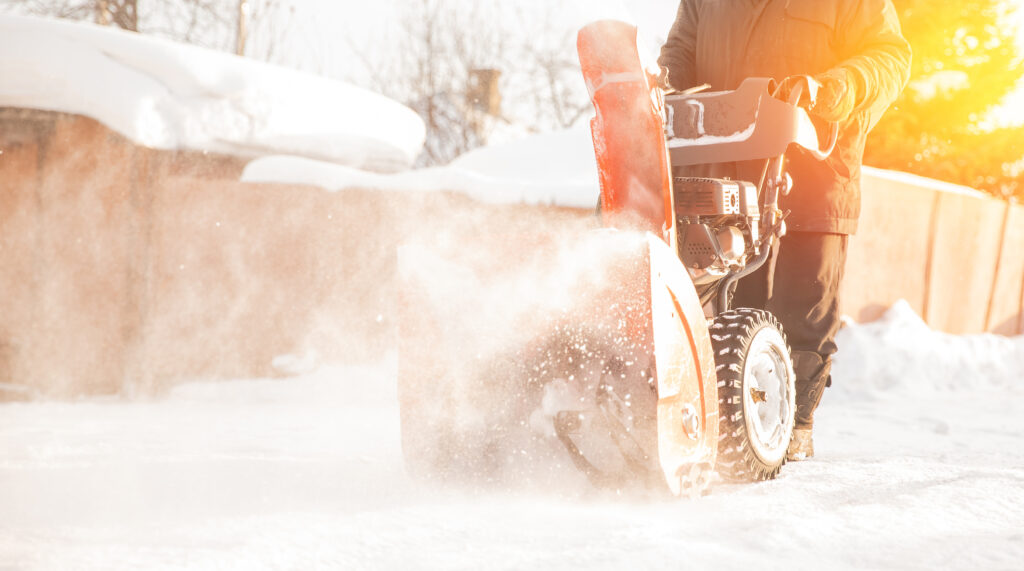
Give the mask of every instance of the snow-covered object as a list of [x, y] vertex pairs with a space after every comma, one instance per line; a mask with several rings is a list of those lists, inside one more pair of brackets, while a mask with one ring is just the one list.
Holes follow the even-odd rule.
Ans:
[[927, 188], [949, 193], [979, 198], [986, 198], [990, 196], [973, 188], [903, 172], [887, 170], [872, 167], [864, 166], [861, 171], [867, 177], [900, 183], [906, 185]]
[[596, 166], [589, 129], [583, 125], [568, 130], [534, 136], [506, 143], [483, 147], [462, 155], [446, 166], [386, 175], [365, 172], [357, 169], [297, 157], [279, 156], [260, 158], [248, 164], [242, 175], [242, 181], [316, 185], [331, 190], [350, 188], [364, 188], [388, 191], [450, 191], [463, 193], [481, 202], [507, 204], [545, 204], [581, 208], [595, 208], [599, 192]]
[[394, 171], [408, 168], [421, 150], [425, 132], [423, 121], [411, 110], [390, 99], [347, 84], [219, 52], [91, 24], [2, 15], [0, 23], [0, 106], [50, 110], [90, 116], [139, 144], [160, 149], [193, 149], [252, 156], [284, 153], [316, 158], [376, 171]]
[[906, 301], [899, 300], [880, 319], [866, 324], [845, 326], [838, 334], [839, 353], [835, 357], [834, 376], [842, 381], [836, 385], [836, 392], [857, 397], [871, 398], [883, 393], [928, 393], [1007, 388], [1021, 383], [1024, 378], [1024, 336], [1011, 338], [992, 334], [958, 336], [931, 330]]
[[[592, 139], [588, 123], [582, 122], [575, 127], [561, 131], [527, 136], [519, 139], [480, 147], [457, 158], [448, 165], [391, 174], [381, 174], [308, 158], [282, 155], [263, 157], [248, 163], [241, 178], [246, 182], [314, 185], [333, 191], [349, 188], [372, 189], [391, 192], [422, 192], [445, 191], [459, 192], [482, 202], [502, 204], [540, 204], [589, 209], [596, 208], [600, 192]], [[977, 190], [909, 174], [864, 167], [864, 178], [890, 181], [969, 196], [985, 196]]]

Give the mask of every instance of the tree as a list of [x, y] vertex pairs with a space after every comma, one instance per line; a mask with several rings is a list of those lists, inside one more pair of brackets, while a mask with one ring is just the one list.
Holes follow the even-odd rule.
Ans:
[[91, 21], [103, 25], [112, 25], [127, 30], [154, 35], [268, 61], [274, 61], [289, 27], [294, 10], [293, 0], [162, 0], [158, 2], [143, 2], [141, 11], [138, 0], [2, 0], [3, 5], [25, 13], [68, 19]]
[[914, 49], [911, 83], [870, 135], [864, 161], [875, 166], [910, 172], [978, 188], [999, 196], [1022, 195], [1020, 164], [1024, 152], [1018, 145], [1024, 128], [994, 125], [990, 115], [1007, 96], [1022, 84], [1021, 52], [1011, 23], [1012, 7], [1000, 0], [965, 0], [953, 3], [940, 3], [929, 0], [893, 0], [900, 14], [904, 34]]
[[105, 25], [113, 24], [124, 29], [132, 31], [138, 31], [138, 13], [137, 0], [96, 0], [96, 22]]
[[113, 25], [132, 31], [138, 31], [137, 0], [7, 0], [6, 5], [14, 7], [30, 14], [45, 15], [64, 19], [91, 20], [102, 25]]
[[445, 163], [457, 156], [481, 144], [486, 138], [488, 126], [471, 99], [475, 70], [498, 70], [500, 60], [507, 44], [507, 33], [490, 18], [493, 14], [478, 3], [461, 4], [443, 0], [409, 0], [403, 4], [397, 24], [397, 40], [382, 40], [390, 49], [382, 51], [351, 45], [352, 49], [362, 61], [368, 72], [369, 87], [405, 104], [418, 113], [423, 120], [427, 130], [424, 150], [418, 162], [422, 166]]
[[[546, 3], [543, 10], [527, 10], [514, 3], [489, 3], [466, 0], [403, 0], [398, 18], [396, 39], [380, 38], [387, 50], [349, 45], [367, 70], [364, 82], [371, 88], [408, 105], [422, 117], [428, 129], [424, 151], [418, 163], [422, 166], [442, 164], [492, 139], [500, 131], [544, 131], [568, 127], [591, 108], [579, 70], [574, 43], [574, 33], [557, 33], [554, 3]], [[480, 88], [482, 77], [499, 83], [502, 103], [500, 110], [481, 102]]]

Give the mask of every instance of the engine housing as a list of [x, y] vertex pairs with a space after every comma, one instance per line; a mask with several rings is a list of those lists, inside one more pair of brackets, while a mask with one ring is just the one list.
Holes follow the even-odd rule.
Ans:
[[675, 214], [680, 217], [736, 215], [757, 220], [760, 216], [755, 185], [749, 182], [726, 179], [690, 177], [676, 177], [673, 181], [673, 190], [675, 198]]
[[759, 239], [760, 212], [756, 187], [751, 182], [721, 178], [675, 177], [673, 181], [674, 210], [676, 216], [679, 256], [690, 272], [695, 284], [699, 285], [717, 279], [744, 264], [747, 249], [753, 247]]

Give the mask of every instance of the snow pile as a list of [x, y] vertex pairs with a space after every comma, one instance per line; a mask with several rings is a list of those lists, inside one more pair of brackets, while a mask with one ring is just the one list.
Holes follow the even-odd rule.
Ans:
[[408, 168], [421, 150], [425, 131], [423, 122], [413, 111], [385, 97], [343, 83], [200, 48], [94, 25], [3, 15], [0, 24], [0, 106], [50, 110], [90, 116], [137, 143], [154, 148], [202, 150], [250, 156], [285, 153], [317, 158], [377, 171], [393, 171]]
[[1024, 336], [1011, 338], [989, 334], [958, 336], [931, 330], [904, 300], [893, 305], [880, 320], [864, 324], [847, 324], [836, 337], [839, 350], [834, 359], [835, 392], [845, 395], [872, 398], [884, 393], [939, 393], [1005, 388], [1020, 385], [1024, 380]]
[[309, 184], [332, 190], [348, 188], [363, 188], [397, 192], [406, 191], [449, 191], [462, 193], [481, 202], [504, 204], [545, 204], [581, 208], [596, 207], [599, 191], [597, 173], [589, 127], [582, 125], [568, 130], [533, 136], [516, 141], [483, 147], [462, 155], [446, 166], [386, 175], [365, 172], [358, 169], [298, 157], [280, 156], [265, 157], [248, 163], [242, 175], [242, 181], [293, 184]]

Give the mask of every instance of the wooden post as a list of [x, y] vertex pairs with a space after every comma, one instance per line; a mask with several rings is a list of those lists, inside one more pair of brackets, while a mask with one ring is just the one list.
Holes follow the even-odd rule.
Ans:
[[494, 69], [470, 69], [467, 93], [467, 102], [471, 108], [481, 111], [486, 114], [496, 117], [501, 115], [501, 96], [499, 86], [500, 70]]
[[96, 23], [105, 26], [110, 24], [109, 0], [97, 0], [96, 7]]
[[238, 5], [237, 26], [236, 49], [236, 54], [240, 56], [244, 56], [247, 39], [247, 24], [249, 13], [249, 4], [248, 0], [239, 0]]
[[1001, 227], [995, 266], [993, 272], [992, 284], [989, 296], [984, 325], [985, 331], [991, 331], [992, 325], [992, 315], [996, 297], [1000, 274], [1002, 269], [1002, 260], [1004, 252], [1006, 237], [1009, 230], [1009, 222], [1013, 207], [1012, 201], [1007, 200]]
[[934, 196], [931, 211], [928, 237], [927, 238], [928, 250], [925, 268], [924, 294], [922, 312], [922, 319], [931, 327], [936, 328], [936, 323], [931, 314], [931, 302], [933, 282], [933, 270], [934, 260], [936, 256], [936, 246], [938, 227], [938, 220], [940, 213], [941, 202], [943, 193], [937, 190], [933, 190]]
[[488, 117], [500, 117], [501, 109], [501, 98], [498, 82], [500, 75], [500, 71], [495, 69], [471, 69], [468, 73], [466, 91], [466, 119], [470, 128], [481, 145], [486, 143], [489, 123]]
[[124, 8], [128, 24], [125, 28], [132, 31], [138, 32], [138, 0], [126, 0]]
[[1024, 277], [1022, 277], [1021, 290], [1020, 289], [1019, 304], [1018, 322], [1017, 333], [1019, 335], [1024, 335]]

